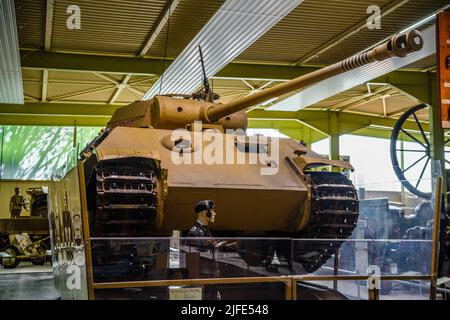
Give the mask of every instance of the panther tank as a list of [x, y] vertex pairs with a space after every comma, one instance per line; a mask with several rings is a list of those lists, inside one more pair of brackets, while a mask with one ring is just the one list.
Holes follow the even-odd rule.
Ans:
[[[215, 199], [217, 214], [216, 221], [211, 228], [214, 236], [315, 238], [326, 239], [344, 239], [350, 236], [357, 223], [359, 209], [356, 189], [344, 171], [354, 170], [349, 162], [326, 159], [292, 138], [280, 138], [277, 142], [271, 137], [256, 140], [243, 134], [247, 127], [246, 109], [311, 85], [323, 80], [370, 63], [394, 57], [403, 57], [422, 48], [423, 41], [419, 31], [397, 34], [374, 48], [318, 70], [247, 96], [224, 104], [214, 102], [215, 95], [210, 93], [187, 95], [160, 95], [145, 101], [139, 101], [117, 109], [104, 130], [82, 151], [81, 160], [85, 177], [86, 195], [91, 237], [137, 237], [170, 236], [173, 230], [188, 230], [196, 219], [193, 209], [198, 200]], [[339, 242], [297, 244], [293, 251], [295, 260], [308, 272], [316, 270], [330, 258], [339, 246]], [[229, 143], [216, 144], [213, 152], [211, 145], [219, 140]], [[327, 165], [331, 170], [316, 169]], [[205, 154], [210, 154], [210, 159], [203, 159]], [[250, 161], [257, 156], [259, 161]]]

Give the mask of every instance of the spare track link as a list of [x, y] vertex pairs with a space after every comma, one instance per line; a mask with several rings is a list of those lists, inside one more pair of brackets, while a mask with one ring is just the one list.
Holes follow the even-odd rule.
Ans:
[[[306, 172], [311, 178], [311, 215], [309, 225], [301, 233], [299, 237], [309, 239], [345, 239], [349, 237], [356, 226], [359, 214], [359, 204], [357, 192], [351, 181], [342, 174], [338, 172]], [[337, 250], [341, 245], [343, 241], [328, 241], [313, 240], [309, 241], [295, 241], [293, 250], [294, 259], [302, 264], [306, 272], [313, 272], [320, 268]]]
[[113, 165], [106, 162], [96, 168], [96, 197], [95, 225], [96, 233], [103, 236], [136, 236], [149, 235], [155, 220], [158, 201], [157, 186], [158, 180], [153, 170], [140, 166], [124, 165]]

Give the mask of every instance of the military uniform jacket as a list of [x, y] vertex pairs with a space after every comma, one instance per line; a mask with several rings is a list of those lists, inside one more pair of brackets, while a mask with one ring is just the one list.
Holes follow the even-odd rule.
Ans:
[[[212, 237], [208, 227], [202, 224], [197, 220], [194, 224], [190, 230], [187, 235], [187, 237], [194, 237], [201, 238], [201, 237], [205, 238]], [[208, 239], [203, 240], [199, 239], [193, 239], [187, 242], [187, 244], [191, 246], [196, 247], [201, 251], [208, 251], [213, 248], [213, 243]]]
[[13, 210], [17, 210], [17, 211], [22, 209], [23, 196], [21, 195], [14, 195], [11, 197], [10, 204], [10, 212]]
[[212, 237], [208, 227], [202, 224], [197, 220], [192, 227], [189, 232], [188, 231], [187, 237]]

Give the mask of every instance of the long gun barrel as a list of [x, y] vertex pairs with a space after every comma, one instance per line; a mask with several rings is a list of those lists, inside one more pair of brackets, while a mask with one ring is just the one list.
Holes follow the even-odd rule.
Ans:
[[419, 31], [415, 30], [408, 32], [394, 35], [387, 41], [379, 45], [368, 51], [358, 54], [339, 62], [275, 86], [235, 101], [207, 109], [207, 117], [212, 123], [223, 117], [271, 99], [305, 87], [316, 83], [331, 77], [376, 61], [382, 61], [391, 57], [405, 57], [406, 55], [419, 50], [423, 47], [423, 40]]

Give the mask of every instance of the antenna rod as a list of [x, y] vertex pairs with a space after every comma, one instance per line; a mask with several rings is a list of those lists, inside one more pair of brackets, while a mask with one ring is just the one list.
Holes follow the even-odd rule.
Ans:
[[202, 68], [203, 76], [203, 84], [205, 89], [205, 93], [208, 94], [210, 93], [210, 90], [208, 78], [207, 79], [204, 63], [203, 56], [201, 48], [201, 45], [198, 46], [199, 50], [200, 58]]

